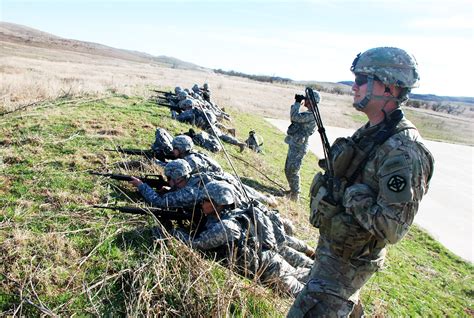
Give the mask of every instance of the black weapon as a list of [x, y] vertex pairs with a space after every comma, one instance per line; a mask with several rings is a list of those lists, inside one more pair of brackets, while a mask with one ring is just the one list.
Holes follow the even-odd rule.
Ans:
[[142, 215], [147, 215], [150, 213], [159, 219], [174, 220], [192, 220], [195, 213], [196, 214], [200, 214], [199, 211], [194, 213], [186, 211], [181, 208], [173, 209], [164, 209], [153, 207], [143, 207], [121, 206], [105, 206], [95, 205], [92, 207], [97, 208], [115, 210], [124, 213]]
[[322, 145], [325, 159], [326, 171], [328, 172], [329, 176], [334, 177], [334, 171], [332, 166], [332, 162], [330, 159], [330, 146], [323, 123], [321, 117], [318, 106], [318, 102], [315, 97], [313, 89], [307, 86], [306, 91], [306, 96], [305, 100], [309, 102], [311, 106], [310, 108], [315, 119], [318, 129], [318, 131], [321, 137]]
[[182, 112], [183, 110], [177, 106], [163, 103], [157, 102], [158, 107], [159, 106], [162, 106], [170, 108], [172, 110], [173, 110], [178, 113], [178, 114]]
[[164, 94], [166, 97], [171, 96], [178, 96], [175, 93], [169, 92], [164, 91], [156, 90], [153, 89], [152, 91], [162, 94]]
[[165, 209], [153, 207], [143, 207], [121, 206], [105, 206], [95, 205], [92, 207], [97, 208], [115, 210], [124, 213], [140, 215], [147, 215], [150, 213], [154, 215], [166, 228], [172, 227], [171, 221], [177, 221], [179, 227], [183, 227], [183, 221], [189, 221], [189, 230], [198, 233], [203, 230], [205, 224], [204, 217], [200, 209], [195, 210], [195, 209], [186, 210], [182, 208], [170, 209]]
[[172, 160], [176, 159], [175, 156], [171, 153], [162, 150], [160, 151], [155, 151], [151, 149], [147, 150], [141, 149], [125, 148], [119, 147], [116, 148], [118, 149], [106, 149], [104, 150], [109, 151], [118, 152], [130, 155], [138, 155], [147, 157], [149, 159], [157, 159], [164, 162], [168, 159]]
[[[165, 179], [162, 175], [147, 175], [143, 176], [133, 176], [134, 177], [139, 179], [143, 182], [147, 184], [151, 187], [158, 190], [162, 189], [165, 186], [169, 186], [168, 182]], [[104, 173], [93, 171], [88, 172], [93, 175], [101, 176], [110, 178], [115, 180], [126, 181], [131, 181], [133, 177], [129, 175], [116, 174], [108, 173]]]
[[315, 119], [321, 139], [325, 160], [324, 158], [324, 163], [327, 179], [327, 191], [328, 189], [327, 201], [332, 204], [336, 206], [336, 201], [333, 194], [335, 188], [340, 189], [341, 183], [335, 178], [334, 169], [332, 163], [330, 150], [330, 146], [323, 123], [321, 117], [318, 106], [318, 102], [315, 97], [313, 89], [307, 86], [306, 90], [306, 95], [305, 102], [309, 102], [311, 107], [310, 108]]

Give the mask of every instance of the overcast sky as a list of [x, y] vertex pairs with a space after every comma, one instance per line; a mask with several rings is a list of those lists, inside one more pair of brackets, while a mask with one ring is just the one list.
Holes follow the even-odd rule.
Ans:
[[413, 0], [383, 1], [316, 0], [310, 1], [182, 1], [137, 0], [96, 1], [40, 0], [36, 1], [0, 0], [0, 20], [24, 25], [67, 38], [95, 42], [115, 47], [174, 57], [206, 67], [238, 71], [251, 74], [275, 75], [296, 80], [339, 81], [354, 79], [349, 68], [356, 54], [370, 48], [380, 46], [396, 46], [407, 50], [415, 56], [420, 66], [421, 86], [413, 92], [457, 96], [474, 96], [471, 87], [471, 78], [473, 67], [473, 0], [417, 1]]

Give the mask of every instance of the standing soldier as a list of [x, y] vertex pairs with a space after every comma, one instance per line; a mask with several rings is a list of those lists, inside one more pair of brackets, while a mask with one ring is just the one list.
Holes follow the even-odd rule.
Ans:
[[[288, 145], [288, 152], [285, 164], [285, 174], [290, 187], [290, 199], [296, 202], [299, 198], [300, 190], [300, 176], [299, 171], [304, 157], [308, 150], [308, 139], [314, 132], [316, 127], [316, 123], [310, 109], [311, 105], [309, 102], [304, 102], [304, 106], [308, 108], [308, 111], [301, 112], [299, 111], [301, 104], [305, 97], [301, 95], [295, 95], [295, 102], [291, 107], [290, 113], [291, 123], [287, 130], [287, 134], [285, 141]], [[319, 104], [320, 99], [320, 95], [315, 90], [315, 96]]]
[[404, 237], [412, 223], [423, 195], [427, 192], [433, 169], [434, 159], [425, 146], [415, 126], [405, 118], [400, 106], [406, 100], [411, 89], [418, 86], [419, 77], [416, 60], [404, 50], [390, 47], [378, 47], [357, 55], [350, 70], [355, 74], [354, 95], [354, 107], [366, 115], [369, 121], [349, 138], [338, 138], [330, 149], [329, 156], [334, 172], [334, 176], [319, 173], [315, 176], [311, 189], [311, 223], [319, 228], [320, 234], [315, 261], [309, 282], [298, 296], [289, 312], [287, 317], [338, 317], [359, 316], [364, 313], [359, 300], [359, 293], [362, 287], [384, 262], [387, 244], [395, 244]]

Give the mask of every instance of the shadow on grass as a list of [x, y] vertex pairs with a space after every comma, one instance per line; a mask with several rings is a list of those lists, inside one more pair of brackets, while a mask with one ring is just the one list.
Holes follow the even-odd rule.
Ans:
[[275, 187], [267, 185], [264, 184], [255, 180], [245, 177], [240, 177], [243, 183], [248, 186], [252, 187], [259, 191], [264, 192], [271, 194], [275, 196], [282, 197], [285, 195], [284, 191], [280, 188]]

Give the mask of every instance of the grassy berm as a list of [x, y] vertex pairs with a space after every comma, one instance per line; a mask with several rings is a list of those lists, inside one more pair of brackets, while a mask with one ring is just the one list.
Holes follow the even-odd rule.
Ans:
[[[76, 316], [251, 317], [283, 317], [292, 302], [291, 298], [273, 292], [238, 276], [173, 239], [157, 240], [152, 233], [157, 221], [151, 217], [121, 214], [117, 212], [91, 208], [95, 204], [132, 204], [139, 198], [128, 184], [106, 180], [89, 174], [88, 170], [131, 172], [113, 166], [118, 162], [132, 159], [104, 149], [118, 147], [148, 148], [153, 141], [155, 127], [164, 127], [174, 134], [186, 131], [189, 127], [170, 119], [169, 112], [140, 97], [117, 95], [100, 99], [90, 96], [74, 100], [60, 100], [0, 117], [0, 153], [1, 157], [0, 204], [0, 315], [34, 317], [47, 315]], [[400, 244], [390, 248], [386, 268], [369, 281], [362, 294], [367, 316], [473, 316], [473, 267], [448, 251], [415, 226]], [[240, 139], [244, 139], [250, 129], [256, 129], [264, 138], [265, 154], [256, 154], [247, 150], [241, 155], [236, 147], [227, 147], [236, 168], [244, 182], [277, 196], [282, 192], [277, 184], [286, 185], [283, 169], [287, 149], [282, 134], [268, 124], [260, 117], [230, 110]], [[315, 246], [318, 232], [307, 221], [307, 197], [299, 204], [294, 204], [281, 197], [278, 202], [281, 213], [295, 221], [298, 236]], [[307, 193], [312, 177], [317, 170], [315, 155], [307, 155], [302, 171], [303, 192]], [[214, 157], [230, 172], [230, 166], [221, 152]]]

